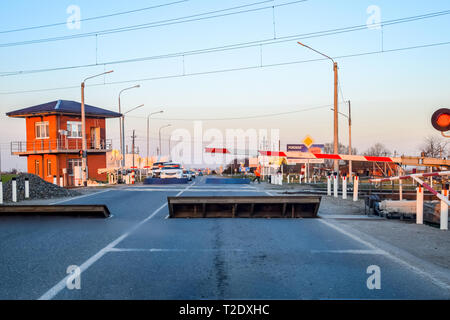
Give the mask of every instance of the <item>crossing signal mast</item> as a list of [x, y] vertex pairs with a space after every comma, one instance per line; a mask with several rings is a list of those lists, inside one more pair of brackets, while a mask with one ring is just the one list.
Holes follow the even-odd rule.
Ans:
[[436, 130], [440, 131], [443, 136], [449, 138], [450, 138], [447, 134], [446, 136], [444, 132], [450, 131], [450, 109], [446, 108], [442, 108], [434, 112], [431, 119], [431, 123]]

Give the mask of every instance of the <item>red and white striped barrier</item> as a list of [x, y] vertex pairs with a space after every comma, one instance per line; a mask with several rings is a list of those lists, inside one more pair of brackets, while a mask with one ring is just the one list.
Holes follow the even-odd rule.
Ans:
[[442, 176], [448, 176], [450, 175], [450, 171], [440, 171], [442, 172], [425, 173], [413, 174], [409, 175], [392, 177], [388, 178], [370, 179], [369, 182], [384, 182], [388, 181], [401, 180], [408, 179], [416, 177], [418, 178], [422, 177], [427, 178], [425, 177]]
[[[257, 153], [262, 156], [279, 157], [291, 157], [307, 159], [322, 159], [351, 161], [374, 162], [380, 162], [401, 163], [403, 158], [397, 157], [389, 157], [367, 156], [352, 155], [336, 154], [324, 154], [303, 152], [291, 151], [287, 152], [277, 151], [267, 151], [261, 150]], [[238, 155], [243, 154], [249, 154], [253, 152], [247, 151], [239, 151], [232, 152], [226, 148], [205, 148], [205, 153], [230, 154]]]
[[448, 207], [450, 203], [448, 195], [448, 190], [442, 190], [442, 193], [440, 193], [435, 190], [429, 185], [419, 178], [423, 178], [437, 176], [446, 176], [450, 175], [450, 171], [444, 171], [440, 172], [426, 173], [417, 174], [413, 174], [404, 176], [400, 176], [388, 178], [378, 179], [370, 179], [369, 182], [378, 182], [400, 180], [407, 179], [411, 178], [421, 185], [417, 188], [416, 213], [416, 224], [423, 224], [423, 195], [424, 197], [423, 189], [427, 189], [441, 201], [440, 230], [448, 230]]

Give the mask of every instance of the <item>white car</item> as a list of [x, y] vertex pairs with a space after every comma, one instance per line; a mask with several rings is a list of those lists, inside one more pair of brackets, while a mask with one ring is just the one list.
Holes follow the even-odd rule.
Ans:
[[183, 178], [183, 170], [182, 170], [180, 165], [176, 164], [167, 164], [167, 162], [161, 170], [160, 177], [162, 179], [179, 178]]
[[159, 178], [162, 169], [165, 164], [164, 162], [155, 162], [152, 167], [150, 172], [150, 176], [153, 178]]

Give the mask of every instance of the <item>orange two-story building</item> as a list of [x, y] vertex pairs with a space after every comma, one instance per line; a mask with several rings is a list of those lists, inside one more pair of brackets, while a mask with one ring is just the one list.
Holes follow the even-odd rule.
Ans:
[[[6, 113], [9, 117], [26, 119], [26, 141], [11, 142], [11, 154], [27, 157], [28, 172], [39, 176], [49, 182], [54, 182], [55, 176], [59, 185], [62, 181], [64, 186], [71, 186], [78, 185], [77, 177], [81, 174], [81, 153], [82, 147], [81, 107], [79, 102], [60, 100]], [[106, 168], [106, 152], [112, 149], [111, 140], [106, 139], [106, 119], [121, 117], [121, 114], [93, 106], [85, 105], [88, 179], [105, 181], [107, 177], [103, 174], [98, 174], [98, 168]]]

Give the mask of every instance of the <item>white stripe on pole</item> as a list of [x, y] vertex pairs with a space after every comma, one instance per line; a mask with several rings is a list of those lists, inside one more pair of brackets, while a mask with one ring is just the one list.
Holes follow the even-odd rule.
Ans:
[[29, 197], [29, 180], [27, 177], [25, 180], [25, 199], [28, 199]]
[[342, 184], [342, 199], [347, 199], [347, 180], [345, 175], [341, 178], [343, 179]]
[[3, 204], [3, 187], [1, 179], [0, 182], [0, 204]]
[[418, 186], [417, 189], [416, 211], [416, 224], [423, 224], [423, 196], [424, 194], [422, 186]]
[[354, 176], [353, 191], [353, 201], [358, 201], [358, 194], [359, 182], [359, 178], [358, 176]]
[[12, 181], [12, 202], [17, 202], [17, 183], [16, 178], [13, 178]]
[[[448, 205], [445, 201], [441, 201], [440, 204], [440, 229], [443, 230], [448, 230], [448, 210], [449, 206]], [[447, 199], [449, 198], [448, 191], [449, 190], [443, 189], [442, 191], [442, 195]]]
[[334, 175], [334, 197], [337, 198], [338, 196], [338, 179], [337, 175]]
[[330, 196], [331, 196], [331, 176], [327, 176], [327, 195]]

